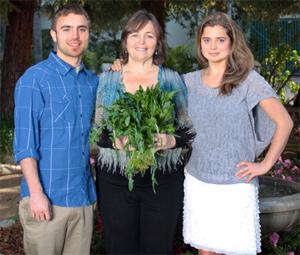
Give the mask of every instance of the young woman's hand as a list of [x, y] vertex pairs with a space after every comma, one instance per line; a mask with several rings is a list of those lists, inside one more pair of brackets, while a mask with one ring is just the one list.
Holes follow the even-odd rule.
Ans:
[[240, 179], [246, 178], [246, 182], [250, 182], [257, 176], [263, 175], [267, 173], [270, 169], [270, 168], [266, 166], [263, 162], [256, 163], [245, 161], [244, 162], [240, 162], [237, 166], [238, 170], [236, 174], [236, 176]]
[[170, 148], [174, 148], [176, 145], [176, 141], [174, 136], [173, 135], [163, 134], [155, 134], [153, 138], [154, 139], [154, 143], [156, 151], [170, 149]]

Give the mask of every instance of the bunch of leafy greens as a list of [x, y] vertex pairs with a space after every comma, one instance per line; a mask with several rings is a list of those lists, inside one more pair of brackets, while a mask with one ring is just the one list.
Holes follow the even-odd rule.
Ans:
[[171, 100], [176, 92], [174, 91], [162, 91], [158, 83], [154, 86], [143, 90], [141, 85], [135, 94], [126, 93], [118, 100], [113, 103], [110, 107], [106, 108], [106, 118], [103, 119], [102, 125], [102, 130], [105, 128], [112, 130], [111, 138], [114, 142], [116, 138], [124, 136], [128, 137], [128, 141], [125, 146], [125, 150], [128, 156], [128, 160], [125, 169], [125, 175], [128, 179], [128, 187], [130, 191], [133, 189], [134, 183], [134, 175], [138, 173], [144, 174], [147, 169], [150, 169], [153, 189], [155, 192], [155, 186], [157, 183], [155, 177], [155, 172], [157, 167], [157, 163], [155, 157], [156, 152], [154, 142], [153, 135], [161, 133], [173, 134], [175, 130], [173, 123], [174, 117], [173, 119], [174, 106]]

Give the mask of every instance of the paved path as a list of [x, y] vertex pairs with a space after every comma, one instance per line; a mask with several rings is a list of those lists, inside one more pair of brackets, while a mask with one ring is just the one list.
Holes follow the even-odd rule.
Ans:
[[22, 175], [21, 172], [20, 168], [12, 165], [8, 165], [0, 164], [0, 221], [7, 219], [16, 215], [18, 211], [18, 203], [20, 199], [20, 194], [19, 196], [20, 188], [20, 183]]

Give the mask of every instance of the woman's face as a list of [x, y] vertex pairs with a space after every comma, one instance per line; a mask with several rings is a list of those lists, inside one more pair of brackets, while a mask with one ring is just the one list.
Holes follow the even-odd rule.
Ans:
[[231, 42], [229, 37], [226, 32], [225, 28], [219, 25], [215, 25], [217, 26], [207, 26], [203, 29], [203, 33], [201, 37], [201, 42], [200, 42], [202, 54], [208, 61], [210, 63], [226, 62], [230, 54], [231, 50]]
[[131, 60], [136, 61], [143, 62], [154, 59], [153, 58], [153, 56], [156, 49], [157, 42], [157, 38], [155, 30], [153, 24], [149, 21], [144, 27], [139, 30], [128, 35], [126, 42], [126, 46], [128, 53], [129, 57], [129, 61]]

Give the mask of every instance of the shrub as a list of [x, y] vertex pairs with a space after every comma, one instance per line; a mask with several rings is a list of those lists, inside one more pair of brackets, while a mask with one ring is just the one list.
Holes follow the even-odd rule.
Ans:
[[300, 225], [295, 226], [286, 232], [272, 233], [269, 235], [265, 235], [262, 239], [262, 246], [263, 254], [268, 255], [299, 255], [300, 249]]
[[285, 159], [282, 157], [279, 158], [271, 170], [268, 174], [271, 176], [279, 178], [290, 181], [294, 181], [299, 179], [300, 177], [300, 173], [299, 158], [297, 158], [296, 156], [290, 159]]
[[[277, 93], [281, 99], [284, 104], [291, 104], [300, 89], [300, 85], [291, 79], [300, 68], [300, 57], [298, 54], [297, 50], [293, 50], [290, 45], [286, 44], [282, 44], [277, 48], [270, 48], [269, 52], [266, 57], [262, 60], [261, 67], [261, 73]], [[287, 90], [294, 96], [290, 98], [287, 94]]]
[[0, 136], [1, 143], [0, 144], [0, 162], [5, 163], [13, 161], [13, 138], [14, 128], [13, 119], [7, 119], [2, 117], [0, 120], [1, 121]]
[[168, 56], [166, 62], [166, 67], [168, 67], [175, 70], [179, 73], [181, 74], [186, 73], [199, 69], [198, 65], [197, 60], [191, 53], [191, 49], [186, 45], [181, 45], [176, 47], [168, 50]]

